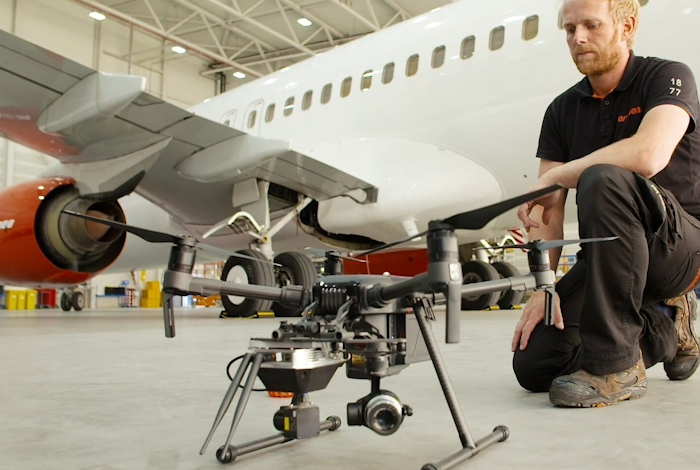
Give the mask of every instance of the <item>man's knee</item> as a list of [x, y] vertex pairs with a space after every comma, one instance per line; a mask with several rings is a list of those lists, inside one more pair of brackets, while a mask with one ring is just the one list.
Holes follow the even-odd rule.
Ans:
[[580, 174], [577, 192], [588, 192], [592, 195], [599, 194], [609, 188], [619, 189], [626, 186], [625, 182], [630, 182], [634, 181], [633, 172], [615, 165], [603, 164], [599, 164], [589, 167]]
[[550, 388], [552, 379], [548, 379], [543, 376], [540, 365], [541, 359], [536, 357], [532, 352], [527, 349], [523, 351], [516, 350], [513, 359], [513, 370], [520, 385], [525, 389], [534, 392], [547, 392]]

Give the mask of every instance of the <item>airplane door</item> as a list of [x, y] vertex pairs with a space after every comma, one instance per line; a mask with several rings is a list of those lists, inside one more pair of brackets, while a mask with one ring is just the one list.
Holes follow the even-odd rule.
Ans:
[[244, 118], [242, 130], [247, 133], [253, 135], [259, 135], [260, 133], [261, 122], [263, 118], [263, 100], [258, 100], [250, 105], [246, 111]]

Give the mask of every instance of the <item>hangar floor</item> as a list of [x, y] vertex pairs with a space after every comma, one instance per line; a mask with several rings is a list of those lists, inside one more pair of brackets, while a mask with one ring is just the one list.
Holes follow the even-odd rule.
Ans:
[[[231, 410], [204, 457], [198, 453], [229, 382], [223, 370], [230, 359], [244, 352], [250, 336], [268, 335], [278, 323], [273, 319], [245, 320], [220, 320], [214, 310], [178, 311], [177, 339], [165, 339], [159, 310], [124, 310], [65, 313], [56, 311], [0, 312], [0, 469], [221, 469], [213, 453], [223, 442], [232, 417]], [[519, 312], [463, 312], [462, 344], [441, 348], [474, 438], [479, 439], [500, 423], [511, 427], [511, 438], [495, 445], [458, 468], [481, 469], [539, 469], [555, 465], [560, 469], [618, 469], [696, 468], [700, 459], [696, 420], [700, 415], [700, 373], [683, 383], [671, 383], [658, 366], [649, 371], [649, 394], [640, 400], [602, 409], [556, 409], [549, 404], [546, 395], [528, 393], [519, 388], [510, 370], [510, 337]], [[395, 435], [382, 438], [367, 429], [345, 426], [345, 404], [369, 393], [369, 382], [348, 380], [341, 369], [326, 390], [312, 394], [312, 399], [321, 409], [321, 416], [339, 415], [344, 423], [340, 430], [308, 441], [296, 442], [240, 458], [233, 466], [243, 469], [418, 469], [425, 463], [439, 460], [460, 447], [433, 369], [422, 362], [383, 382], [383, 388], [392, 390], [415, 411]], [[254, 393], [238, 431], [238, 442], [274, 434], [271, 419], [275, 409], [288, 401]], [[442, 342], [444, 326], [440, 313], [435, 333]]]

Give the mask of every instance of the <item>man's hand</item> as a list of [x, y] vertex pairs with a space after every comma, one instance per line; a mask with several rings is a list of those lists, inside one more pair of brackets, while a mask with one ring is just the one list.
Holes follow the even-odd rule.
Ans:
[[[530, 201], [519, 206], [517, 214], [519, 219], [523, 222], [524, 228], [529, 232], [530, 228], [540, 228], [540, 224], [529, 217], [532, 210], [537, 204], [543, 207], [542, 222], [547, 226], [551, 219], [553, 211], [561, 199], [565, 190], [561, 189], [547, 194], [537, 199]], [[536, 184], [529, 189], [528, 192], [536, 191], [550, 186], [556, 183], [551, 181], [546, 173], [538, 180]]]
[[[530, 299], [527, 303], [523, 314], [516, 327], [512, 342], [511, 351], [515, 352], [519, 345], [519, 350], [525, 350], [528, 344], [531, 334], [536, 326], [544, 319], [545, 313], [545, 291], [537, 291], [532, 294]], [[564, 330], [564, 324], [560, 304], [560, 299], [556, 291], [554, 294], [554, 320], [556, 328], [560, 330]]]

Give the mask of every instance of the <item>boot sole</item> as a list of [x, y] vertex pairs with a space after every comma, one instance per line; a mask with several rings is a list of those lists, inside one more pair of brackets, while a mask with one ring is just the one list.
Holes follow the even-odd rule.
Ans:
[[549, 398], [551, 403], [557, 406], [564, 407], [572, 407], [583, 408], [611, 406], [623, 401], [641, 398], [647, 393], [647, 381], [644, 380], [612, 396], [601, 396], [592, 398], [585, 400], [577, 400], [567, 395], [566, 391], [559, 389], [550, 390]]

